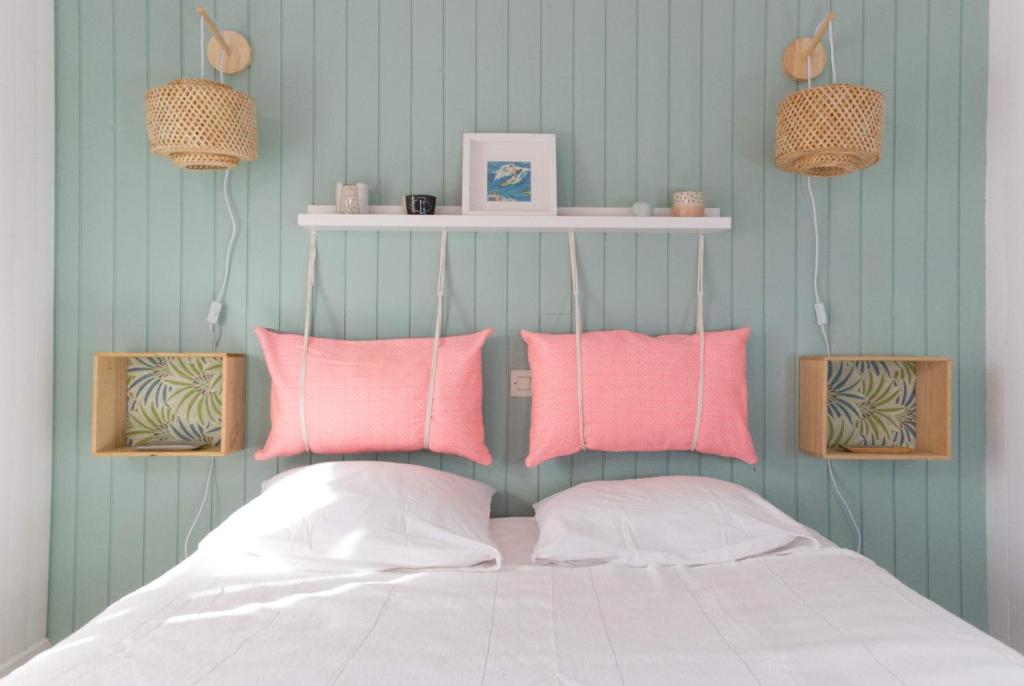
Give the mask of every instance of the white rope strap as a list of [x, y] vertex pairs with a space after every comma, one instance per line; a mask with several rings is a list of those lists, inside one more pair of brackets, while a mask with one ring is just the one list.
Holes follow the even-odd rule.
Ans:
[[305, 313], [303, 336], [303, 346], [299, 385], [299, 409], [301, 432], [305, 452], [310, 452], [310, 447], [306, 422], [305, 403], [305, 384], [307, 369], [309, 339], [311, 324], [313, 290], [315, 282], [315, 273], [317, 242], [317, 234], [315, 230], [311, 230], [309, 234]]
[[446, 248], [448, 231], [444, 230], [441, 234], [437, 288], [437, 301], [430, 374], [427, 395], [426, 415], [424, 427], [423, 444], [424, 450], [429, 450], [429, 444], [432, 410], [439, 350], [439, 342], [442, 328], [443, 310], [443, 298], [445, 282]]
[[699, 368], [696, 415], [691, 451], [696, 451], [700, 433], [702, 416], [705, 374], [705, 342], [704, 319], [704, 252], [705, 242], [704, 235], [700, 234], [698, 241], [697, 274], [697, 294], [696, 327], [699, 340]]
[[573, 231], [568, 232], [571, 279], [573, 299], [574, 321], [576, 373], [577, 396], [578, 406], [578, 422], [580, 446], [581, 451], [586, 450], [584, 427], [583, 400], [582, 367], [581, 334], [581, 315], [579, 303], [578, 269], [577, 264], [575, 235]]

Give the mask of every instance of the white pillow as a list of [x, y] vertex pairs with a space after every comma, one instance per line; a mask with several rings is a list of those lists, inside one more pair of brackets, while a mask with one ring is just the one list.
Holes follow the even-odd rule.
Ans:
[[299, 570], [374, 570], [443, 567], [469, 567], [486, 563], [499, 567], [501, 557], [489, 534], [490, 501], [495, 489], [484, 484], [449, 473], [415, 465], [370, 461], [326, 462], [287, 471], [266, 482], [262, 494], [234, 513], [201, 542], [200, 551], [212, 554], [253, 554], [280, 560]]
[[810, 530], [793, 520], [752, 491], [730, 482], [703, 477], [665, 476], [632, 480], [587, 482], [546, 498], [534, 506], [540, 532], [532, 557], [534, 563], [563, 565], [613, 563], [634, 567], [653, 565], [701, 565], [735, 560], [794, 547], [820, 547], [819, 540]]

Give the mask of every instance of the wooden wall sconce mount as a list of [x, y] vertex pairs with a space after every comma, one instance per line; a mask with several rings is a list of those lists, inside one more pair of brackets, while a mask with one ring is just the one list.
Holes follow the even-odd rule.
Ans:
[[[827, 64], [828, 55], [821, 42], [835, 16], [834, 12], [830, 12], [819, 26], [813, 37], [800, 37], [791, 42], [784, 50], [782, 58], [783, 69], [791, 78], [797, 81], [805, 81], [816, 78], [823, 72]], [[808, 74], [807, 56], [810, 56], [810, 74]]]
[[207, 59], [214, 68], [226, 74], [234, 74], [247, 69], [251, 62], [251, 48], [246, 38], [240, 33], [228, 30], [222, 31], [206, 11], [204, 7], [200, 5], [196, 9], [212, 36], [207, 45]]

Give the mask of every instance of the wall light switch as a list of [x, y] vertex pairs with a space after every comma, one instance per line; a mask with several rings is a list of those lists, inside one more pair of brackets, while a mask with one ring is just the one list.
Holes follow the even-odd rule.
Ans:
[[532, 394], [532, 380], [530, 370], [511, 370], [510, 397], [530, 397]]

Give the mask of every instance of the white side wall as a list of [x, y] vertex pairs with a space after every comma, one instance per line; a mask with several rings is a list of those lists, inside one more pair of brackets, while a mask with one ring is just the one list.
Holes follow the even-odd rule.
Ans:
[[1019, 0], [990, 0], [990, 18], [987, 171], [987, 222], [986, 237], [987, 311], [986, 315], [988, 424], [987, 490], [989, 622], [991, 634], [1024, 652], [1024, 46], [1019, 32], [1024, 23], [1024, 3]]
[[53, 366], [52, 361], [54, 241], [54, 44], [53, 3], [33, 0], [0, 0], [0, 127], [0, 323], [0, 499], [0, 675], [46, 645], [51, 467]]

